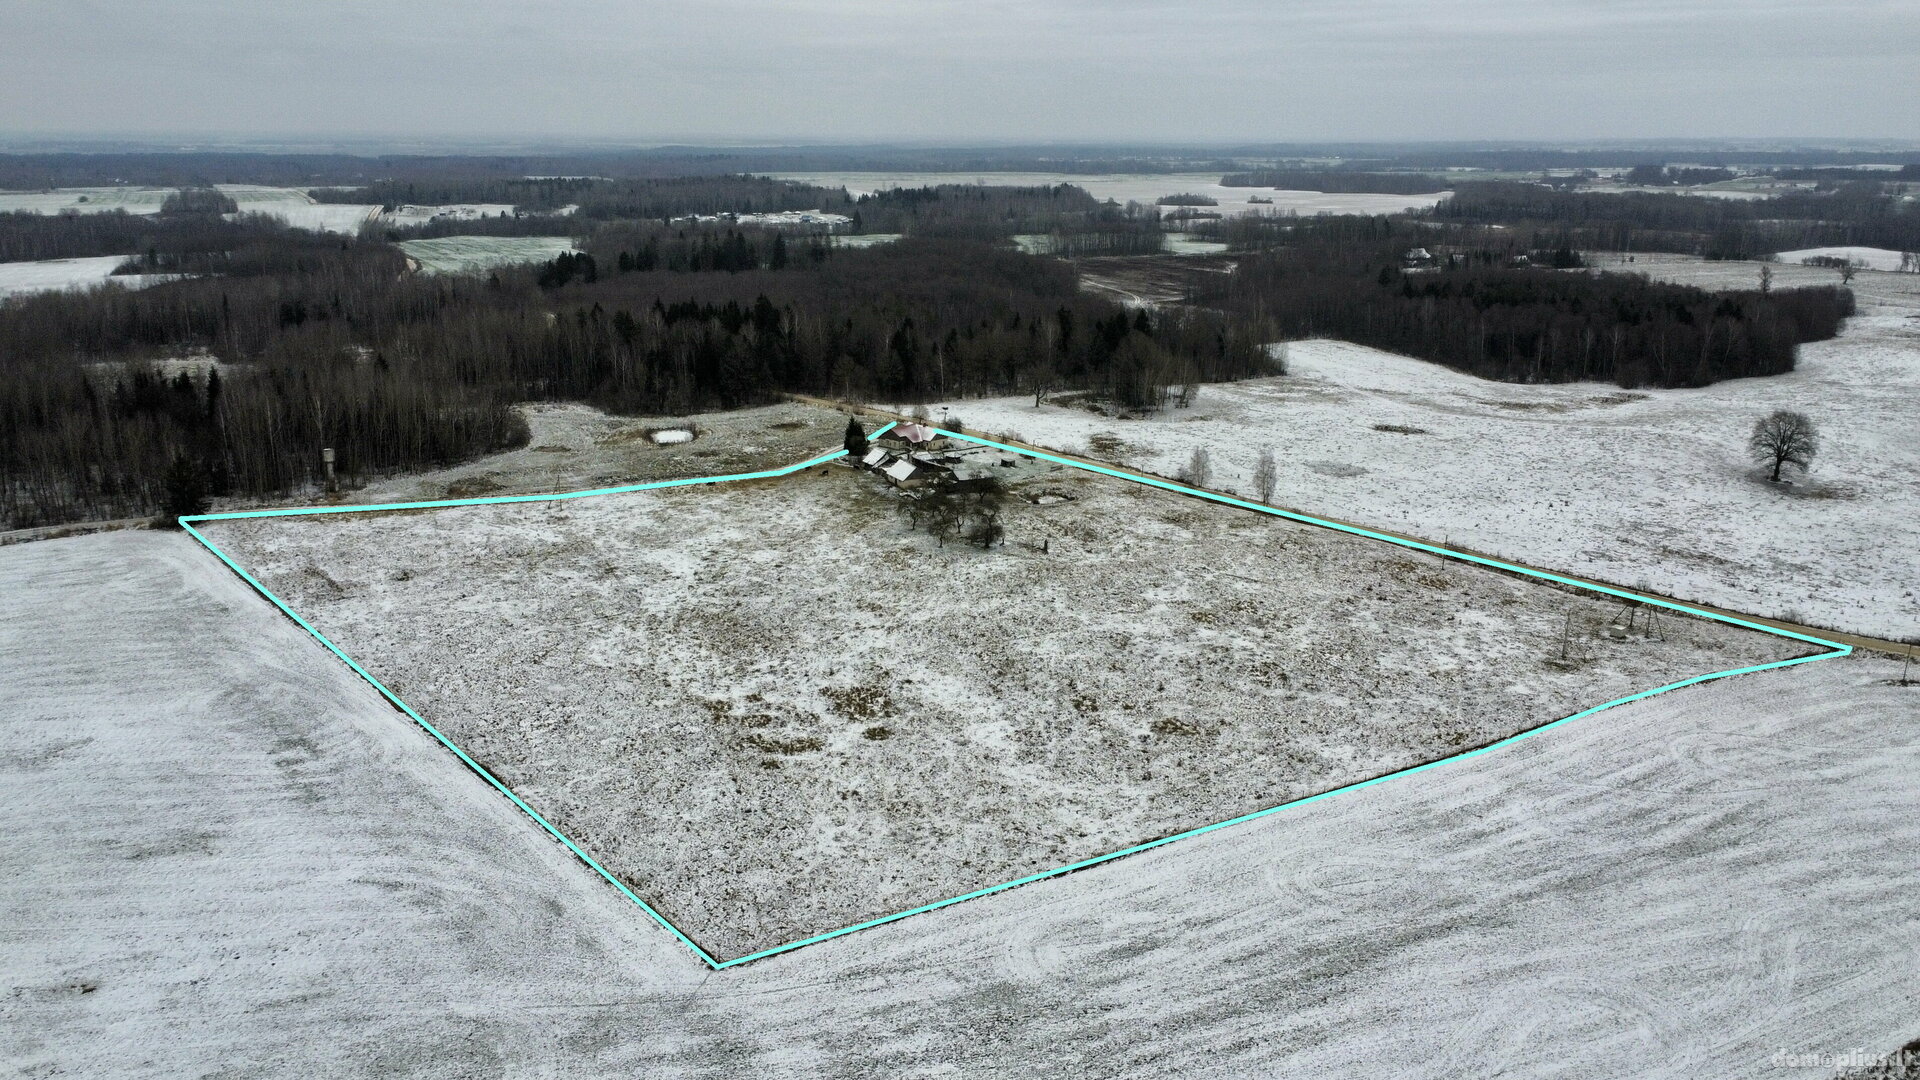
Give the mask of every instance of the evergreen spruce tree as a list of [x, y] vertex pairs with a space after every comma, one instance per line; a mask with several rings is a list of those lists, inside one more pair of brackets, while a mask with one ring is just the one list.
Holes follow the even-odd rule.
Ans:
[[857, 417], [850, 416], [844, 438], [844, 446], [850, 456], [855, 459], [864, 458], [868, 451], [868, 442], [866, 434]]
[[206, 480], [199, 463], [186, 454], [176, 454], [165, 475], [165, 491], [161, 514], [155, 523], [159, 528], [178, 528], [178, 517], [205, 514], [209, 506]]

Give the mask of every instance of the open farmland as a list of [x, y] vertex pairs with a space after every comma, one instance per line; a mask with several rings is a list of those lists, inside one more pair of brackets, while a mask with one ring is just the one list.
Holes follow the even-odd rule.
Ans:
[[[856, 196], [888, 189], [943, 185], [1035, 186], [1069, 184], [1083, 188], [1096, 199], [1151, 204], [1163, 196], [1191, 193], [1207, 196], [1217, 204], [1205, 209], [1223, 214], [1391, 214], [1432, 207], [1451, 194], [1445, 191], [1410, 195], [1300, 191], [1260, 187], [1230, 187], [1222, 185], [1220, 172], [1125, 175], [1056, 174], [1019, 172], [925, 172], [903, 173], [869, 172], [796, 172], [779, 174], [781, 178], [828, 187], [841, 187]], [[1270, 202], [1250, 203], [1255, 196]]]
[[381, 208], [373, 205], [318, 203], [303, 189], [244, 184], [218, 184], [217, 189], [234, 200], [239, 214], [262, 214], [279, 220], [292, 227], [316, 231], [357, 234], [363, 226], [377, 218]]
[[1886, 272], [1900, 272], [1905, 265], [1910, 265], [1904, 252], [1880, 248], [1856, 246], [1814, 248], [1779, 252], [1773, 257], [1783, 263], [1803, 263], [1812, 259], [1844, 259], [1856, 267]]
[[[1889, 638], [1920, 634], [1920, 435], [1912, 404], [1920, 395], [1920, 275], [1862, 274], [1854, 282], [1866, 314], [1849, 320], [1837, 339], [1802, 346], [1794, 373], [1691, 389], [1629, 391], [1601, 384], [1516, 385], [1485, 381], [1430, 363], [1337, 341], [1299, 341], [1287, 346], [1291, 375], [1201, 388], [1193, 407], [1138, 420], [1117, 420], [1073, 406], [1034, 406], [1032, 397], [953, 403], [969, 429], [1016, 434], [1031, 441], [1172, 476], [1198, 447], [1211, 451], [1214, 488], [1250, 495], [1257, 453], [1273, 447], [1280, 463], [1274, 503], [1628, 585], [1642, 582], [1664, 594]], [[1803, 410], [1820, 425], [1826, 438], [1809, 475], [1782, 489], [1766, 484], [1744, 452], [1753, 421], [1780, 407]], [[1741, 264], [1676, 263], [1678, 273], [1744, 275]], [[1835, 279], [1834, 271], [1782, 265], [1778, 273]]]
[[104, 186], [30, 190], [0, 190], [0, 213], [25, 212], [44, 214], [83, 213], [100, 213], [119, 210], [136, 215], [158, 214], [167, 198], [176, 192], [177, 188], [165, 187]]
[[573, 239], [564, 237], [452, 236], [401, 241], [398, 245], [423, 273], [474, 273], [498, 266], [547, 261], [576, 249]]
[[116, 269], [134, 256], [87, 257], [0, 263], [0, 298], [39, 292], [95, 287], [111, 283], [130, 288], [138, 288], [167, 279], [169, 275], [113, 275]]
[[909, 531], [875, 476], [837, 465], [778, 481], [412, 513], [209, 522], [207, 535], [716, 956], [733, 957], [1218, 821], [1490, 742], [1600, 703], [1699, 674], [1807, 655], [1813, 647], [1715, 623], [1668, 617], [1653, 636], [1603, 637], [1618, 603], [1030, 461], [1007, 471], [1024, 498], [1006, 518], [1010, 544], [987, 553]]
[[715, 975], [183, 535], [131, 532], [0, 548], [0, 682], [9, 688], [0, 752], [0, 964], [8, 983], [0, 1058], [25, 1073], [162, 1078], [208, 1072], [469, 1078], [476, 1075], [939, 1075], [942, 1071], [1154, 1076], [1345, 1075], [1466, 1080], [1552, 1063], [1559, 1076], [1613, 1080], [1626, 1072], [1667, 1079], [1831, 1076], [1766, 1065], [1776, 1052], [1899, 1045], [1912, 1031], [1920, 906], [1910, 878], [1920, 850], [1911, 779], [1920, 762], [1913, 690], [1886, 685], [1899, 666], [1863, 655], [1722, 681], [1629, 704], [1490, 753], [1109, 864]]
[[400, 228], [413, 227], [436, 222], [472, 220], [491, 217], [511, 217], [515, 210], [514, 204], [468, 203], [437, 205], [401, 205], [383, 212], [379, 219], [381, 224]]
[[[1591, 264], [1607, 271], [1635, 273], [1653, 280], [1710, 289], [1745, 290], [1759, 288], [1763, 269], [1772, 275], [1773, 288], [1840, 285], [1841, 273], [1833, 268], [1803, 265], [1796, 258], [1803, 253], [1785, 252], [1775, 256], [1783, 261], [1764, 263], [1746, 260], [1707, 260], [1697, 256], [1660, 253], [1638, 253], [1628, 262], [1618, 254], [1602, 252], [1584, 253]], [[1860, 271], [1846, 287], [1855, 294], [1861, 314], [1920, 316], [1920, 274], [1886, 272], [1869, 269]], [[1862, 252], [1873, 249], [1808, 249], [1807, 255], [1825, 250]]]

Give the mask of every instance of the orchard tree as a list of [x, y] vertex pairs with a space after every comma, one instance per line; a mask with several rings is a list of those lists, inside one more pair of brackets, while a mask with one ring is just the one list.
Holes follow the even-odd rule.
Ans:
[[1757, 422], [1749, 438], [1748, 447], [1753, 458], [1762, 465], [1771, 465], [1771, 481], [1780, 482], [1782, 467], [1789, 463], [1806, 470], [1818, 448], [1818, 434], [1814, 424], [1806, 414], [1788, 410], [1778, 410]]

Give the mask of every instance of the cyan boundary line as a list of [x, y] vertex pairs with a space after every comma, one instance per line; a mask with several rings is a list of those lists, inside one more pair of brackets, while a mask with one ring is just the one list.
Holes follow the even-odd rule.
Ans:
[[1606, 593], [1626, 599], [1662, 606], [1687, 614], [1712, 619], [1839, 650], [1838, 656], [1850, 653], [1853, 647], [1792, 631], [1594, 583], [1473, 554], [1453, 550], [1352, 525], [1277, 508], [1144, 475], [1127, 472], [965, 434], [935, 428], [937, 434], [1109, 476], [1241, 508], [1364, 537], [1493, 568], [1552, 581], [1585, 590]]
[[[183, 529], [277, 608], [306, 631], [397, 708], [406, 714], [465, 764], [635, 904], [713, 969], [719, 969], [720, 963], [475, 760], [193, 526], [194, 522], [323, 514], [421, 509], [555, 500], [741, 480], [782, 477], [846, 455], [845, 448], [777, 469], [709, 477], [661, 481], [565, 493], [517, 496], [505, 496], [332, 507], [279, 509], [185, 516], [177, 520]], [[876, 437], [895, 425], [889, 424], [875, 431]]]
[[[196, 529], [192, 522], [550, 501], [728, 481], [782, 477], [847, 455], [844, 449], [774, 470], [636, 484], [560, 493], [328, 507], [275, 509], [188, 516], [178, 519], [183, 529], [463, 762], [714, 970], [722, 970], [1097, 865], [1331, 797], [1481, 755], [1607, 709], [1702, 682], [1849, 655], [1852, 646], [1534, 569], [1259, 504], [1179, 484], [937, 428], [938, 434], [1157, 488], [1550, 581], [1664, 607], [1685, 613], [1828, 647], [1830, 652], [1700, 675], [1598, 705], [1473, 749], [1391, 772], [1116, 851], [719, 962], [592, 857]], [[896, 426], [890, 422], [872, 433], [875, 438]]]

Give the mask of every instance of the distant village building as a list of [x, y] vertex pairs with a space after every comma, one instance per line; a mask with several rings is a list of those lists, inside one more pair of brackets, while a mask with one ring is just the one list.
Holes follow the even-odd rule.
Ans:
[[952, 473], [947, 467], [921, 459], [900, 456], [880, 471], [893, 486], [901, 488], [917, 487], [926, 484], [951, 479]]
[[1417, 247], [1407, 251], [1403, 257], [1404, 265], [1408, 268], [1414, 268], [1431, 266], [1435, 261], [1433, 256], [1425, 247]]
[[844, 232], [851, 228], [852, 220], [849, 216], [813, 210], [803, 211], [780, 211], [757, 213], [723, 212], [715, 214], [694, 214], [670, 219], [673, 224], [723, 224], [780, 229], [812, 234]]

